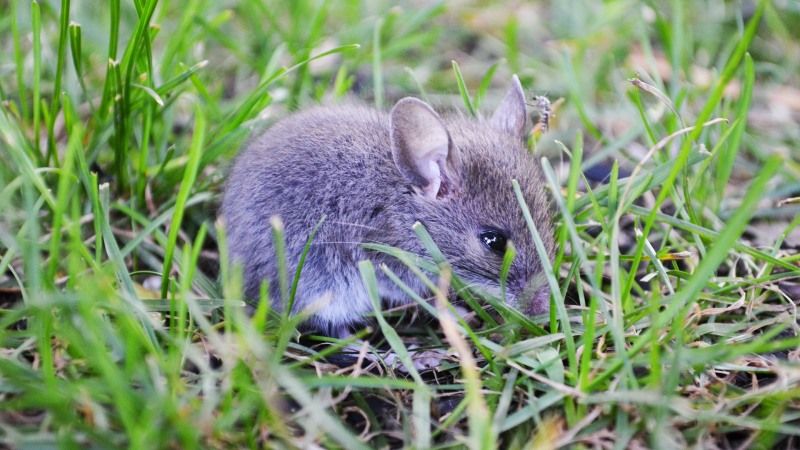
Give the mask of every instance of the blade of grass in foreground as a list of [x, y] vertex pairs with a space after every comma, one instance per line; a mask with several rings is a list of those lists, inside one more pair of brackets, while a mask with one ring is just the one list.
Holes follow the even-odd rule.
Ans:
[[452, 67], [456, 77], [458, 87], [462, 100], [470, 115], [470, 116], [474, 117], [477, 115], [475, 107], [469, 93], [458, 63], [454, 59], [452, 62]]
[[430, 404], [431, 394], [430, 390], [421, 377], [416, 369], [405, 345], [396, 332], [388, 323], [382, 314], [380, 307], [381, 302], [374, 268], [370, 261], [360, 261], [359, 268], [363, 281], [373, 305], [373, 310], [384, 337], [389, 343], [391, 347], [415, 382], [412, 410], [412, 421], [414, 429], [415, 439], [418, 448], [429, 448], [431, 436], [430, 431]]
[[161, 286], [161, 297], [166, 299], [169, 286], [169, 277], [173, 261], [172, 260], [185, 209], [185, 206], [193, 187], [200, 163], [200, 158], [202, 151], [206, 127], [206, 119], [203, 111], [199, 106], [195, 110], [195, 121], [192, 140], [189, 152], [189, 161], [186, 167], [175, 204], [174, 213], [170, 226], [167, 244], [165, 248], [165, 254], [163, 266]]
[[66, 49], [68, 36], [70, 0], [61, 0], [59, 34], [57, 53], [56, 71], [55, 76], [53, 90], [53, 99], [51, 105], [51, 116], [56, 116], [58, 110], [61, 93], [62, 76], [66, 58]]
[[373, 78], [374, 102], [377, 109], [382, 109], [383, 105], [384, 90], [383, 83], [383, 76], [381, 60], [381, 31], [385, 20], [381, 17], [376, 22], [373, 34]]
[[40, 86], [41, 80], [41, 11], [38, 1], [31, 1], [31, 19], [33, 31], [33, 114], [33, 146], [40, 163], [43, 162], [40, 147], [40, 130], [41, 124], [40, 120], [41, 108], [41, 90]]
[[483, 386], [476, 362], [472, 355], [472, 351], [463, 336], [459, 333], [455, 318], [449, 311], [445, 291], [446, 293], [450, 285], [450, 270], [444, 267], [440, 272], [439, 279], [439, 285], [435, 292], [436, 305], [442, 330], [448, 342], [457, 352], [465, 385], [470, 439], [468, 446], [473, 449], [486, 449], [495, 447], [496, 432], [493, 421], [482, 393]]
[[[570, 238], [573, 257], [578, 259], [578, 263], [585, 271], [585, 275], [589, 278], [593, 297], [596, 297], [610, 330], [615, 346], [619, 348], [624, 348], [624, 331], [621, 305], [616, 305], [612, 312], [601, 298], [600, 287], [596, 284], [595, 279], [588, 264], [588, 260], [571, 214], [559, 192], [560, 188], [554, 171], [547, 158], [542, 158], [541, 162], [543, 171], [556, 204], [560, 210], [564, 225]], [[577, 365], [571, 368], [577, 371]], [[630, 361], [624, 360], [627, 365]], [[632, 369], [628, 372], [632, 375]], [[612, 181], [617, 178], [612, 177]]]
[[380, 305], [380, 295], [378, 290], [377, 281], [374, 268], [371, 262], [365, 260], [359, 263], [359, 269], [365, 287], [372, 302], [374, 312], [379, 325], [384, 336], [401, 362], [415, 381], [421, 387], [426, 387], [425, 383], [414, 366], [413, 362], [405, 345], [397, 333], [386, 320], [383, 316]]
[[[739, 207], [729, 220], [727, 225], [720, 233], [715, 242], [690, 278], [670, 300], [666, 309], [660, 313], [647, 331], [643, 333], [627, 351], [627, 357], [631, 358], [641, 351], [647, 343], [651, 341], [653, 333], [659, 332], [667, 327], [680, 310], [695, 300], [717, 268], [725, 259], [744, 230], [755, 211], [758, 202], [762, 197], [768, 183], [782, 165], [782, 159], [775, 154], [767, 160], [763, 169], [751, 185]], [[591, 382], [589, 389], [595, 389], [604, 381], [612, 375], [623, 365], [624, 359], [620, 356], [613, 360], [608, 368], [602, 372]]]
[[76, 152], [83, 151], [80, 143], [83, 137], [83, 132], [80, 125], [75, 125], [71, 130], [67, 145], [67, 149], [63, 164], [60, 170], [55, 208], [53, 212], [53, 219], [48, 271], [46, 275], [47, 282], [53, 282], [56, 277], [57, 268], [60, 261], [61, 242], [63, 221], [67, 211], [67, 206], [71, 198], [70, 194], [75, 184], [73, 182], [75, 177], [73, 173]]
[[45, 182], [38, 170], [38, 164], [34, 159], [37, 155], [31, 157], [29, 152], [24, 150], [29, 147], [17, 124], [12, 119], [11, 115], [4, 108], [0, 108], [0, 141], [4, 141], [5, 148], [9, 151], [3, 155], [10, 155], [17, 168], [17, 172], [21, 174], [25, 180], [29, 180], [50, 208], [55, 208], [55, 200], [51, 191]]
[[97, 208], [95, 214], [99, 219], [99, 224], [103, 237], [104, 245], [108, 259], [114, 268], [115, 274], [122, 290], [121, 297], [140, 322], [143, 330], [149, 338], [150, 350], [156, 353], [159, 348], [151, 320], [143, 306], [138, 299], [134, 285], [114, 235], [109, 219], [110, 188], [108, 182], [99, 186]]
[[[733, 133], [730, 139], [720, 153], [715, 173], [716, 177], [716, 193], [718, 198], [722, 198], [724, 193], [734, 166], [736, 156], [740, 148], [741, 139], [747, 124], [747, 116], [749, 111], [752, 98], [755, 75], [754, 63], [750, 55], [746, 53], [744, 63], [744, 79], [743, 90], [737, 105], [735, 120], [733, 126]], [[717, 204], [721, 205], [724, 203], [718, 200]]]
[[288, 298], [288, 302], [287, 311], [292, 311], [294, 306], [295, 298], [300, 280], [300, 277], [309, 251], [315, 236], [319, 229], [323, 224], [327, 216], [323, 215], [315, 226], [311, 231], [307, 239], [300, 257], [292, 282]]
[[24, 67], [25, 69], [19, 26], [19, 1], [11, 1], [11, 10], [10, 14], [11, 24], [11, 31], [13, 39], [13, 49], [16, 72], [17, 86], [19, 102], [21, 110], [21, 114], [23, 118], [28, 118], [28, 104], [27, 87], [25, 82]]
[[473, 100], [474, 108], [477, 112], [480, 108], [481, 104], [490, 85], [496, 71], [500, 65], [504, 61], [500, 61], [496, 62], [489, 67], [482, 78]]
[[567, 354], [571, 373], [577, 373], [577, 362], [575, 350], [575, 345], [568, 314], [563, 302], [563, 296], [552, 265], [538, 229], [532, 218], [530, 211], [525, 201], [519, 184], [517, 180], [512, 180], [513, 187], [515, 194], [524, 216], [536, 248], [537, 255], [542, 263], [542, 268], [552, 295], [555, 299], [555, 305], [560, 323], [564, 334]]

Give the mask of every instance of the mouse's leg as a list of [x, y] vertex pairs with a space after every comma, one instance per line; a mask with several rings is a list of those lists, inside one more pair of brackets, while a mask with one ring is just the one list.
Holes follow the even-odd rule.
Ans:
[[328, 336], [339, 339], [345, 339], [349, 338], [352, 334], [350, 327], [345, 325], [340, 325], [342, 326], [337, 326], [329, 330]]
[[[419, 350], [419, 345], [411, 344], [407, 346], [414, 368], [419, 371], [424, 371], [438, 368], [450, 356], [446, 350], [437, 348], [425, 350]], [[402, 362], [394, 351], [390, 350], [383, 354], [383, 362], [389, 367], [393, 367], [404, 373], [409, 373], [408, 369]]]
[[473, 326], [477, 324], [478, 320], [476, 314], [472, 311], [460, 305], [454, 305], [455, 312], [457, 316], [464, 320], [468, 325]]
[[[443, 349], [435, 349], [421, 350], [417, 344], [410, 344], [406, 346], [413, 365], [416, 370], [421, 371], [434, 369], [440, 366], [444, 360], [448, 358], [448, 352]], [[373, 352], [368, 352], [362, 357], [370, 363], [381, 364], [407, 374], [409, 371], [394, 351], [391, 349], [381, 354], [377, 354]], [[341, 353], [352, 356], [359, 355], [365, 343], [365, 341], [359, 339], [343, 347]], [[345, 339], [351, 336], [349, 329], [342, 331], [341, 329], [334, 337], [341, 339]], [[353, 364], [358, 359], [353, 359]]]

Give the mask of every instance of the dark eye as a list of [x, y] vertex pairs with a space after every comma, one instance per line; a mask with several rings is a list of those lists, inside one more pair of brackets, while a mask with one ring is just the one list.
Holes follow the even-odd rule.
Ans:
[[501, 231], [496, 229], [488, 229], [479, 233], [479, 238], [489, 250], [499, 255], [503, 255], [506, 250], [508, 237]]

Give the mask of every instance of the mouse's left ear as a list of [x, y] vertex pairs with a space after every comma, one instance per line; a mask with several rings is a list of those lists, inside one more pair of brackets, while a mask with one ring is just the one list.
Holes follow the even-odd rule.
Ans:
[[427, 104], [415, 98], [407, 97], [398, 101], [390, 113], [390, 133], [392, 153], [395, 164], [402, 174], [414, 187], [418, 193], [429, 199], [443, 198], [457, 190], [459, 182], [458, 169], [459, 163], [457, 150], [452, 143], [448, 132], [438, 114]]
[[511, 85], [505, 96], [500, 104], [494, 112], [489, 122], [491, 126], [498, 130], [521, 140], [524, 136], [527, 117], [525, 99], [525, 95], [518, 77], [513, 74]]

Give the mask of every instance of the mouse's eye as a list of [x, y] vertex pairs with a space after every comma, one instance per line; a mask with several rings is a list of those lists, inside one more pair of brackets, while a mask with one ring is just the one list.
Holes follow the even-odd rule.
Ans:
[[502, 231], [495, 229], [489, 229], [482, 231], [479, 235], [479, 239], [483, 242], [485, 246], [493, 252], [499, 255], [503, 255], [506, 250], [508, 238]]

